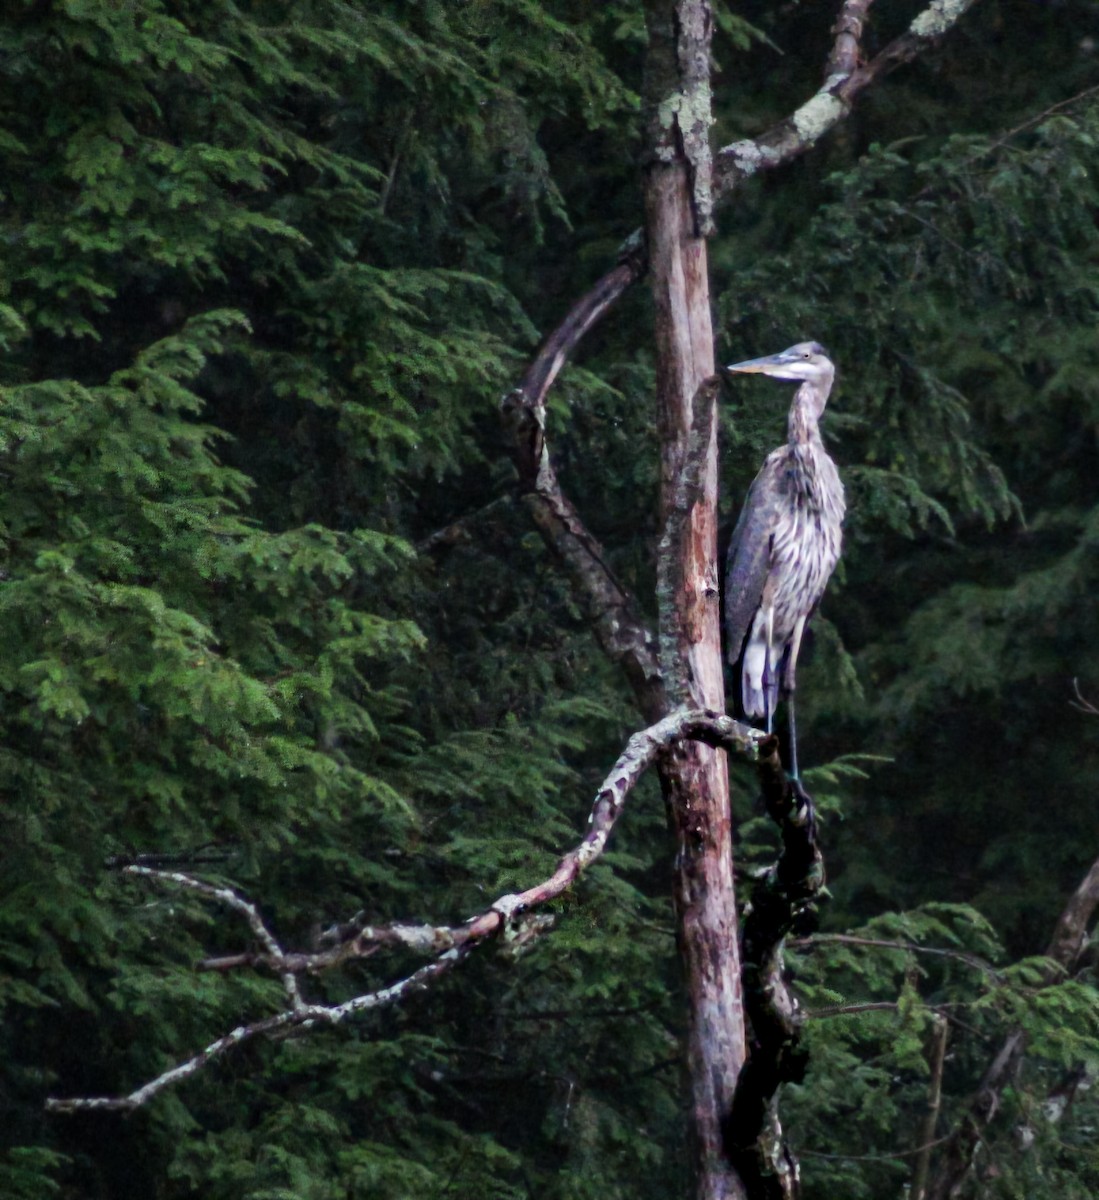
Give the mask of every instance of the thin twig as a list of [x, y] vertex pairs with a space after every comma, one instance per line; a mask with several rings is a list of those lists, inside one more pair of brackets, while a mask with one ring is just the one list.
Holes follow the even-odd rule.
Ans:
[[806, 1011], [804, 1015], [809, 1019], [820, 1019], [846, 1015], [853, 1015], [875, 1011], [886, 1011], [895, 1012], [899, 1010], [900, 1002], [895, 1001], [880, 1001], [856, 1002], [848, 1004], [830, 1006]]
[[874, 948], [882, 948], [955, 959], [995, 979], [1002, 977], [995, 967], [979, 957], [967, 952], [938, 947], [930, 947], [907, 941], [863, 937], [854, 935], [817, 933], [808, 937], [790, 940], [787, 944], [792, 948], [810, 948], [821, 943], [834, 943]]
[[[133, 864], [122, 869], [123, 873], [173, 884], [224, 904], [243, 916], [257, 939], [263, 946], [267, 956], [277, 963], [285, 958], [281, 947], [263, 921], [256, 907], [229, 887], [221, 887], [207, 883], [180, 872], [170, 872], [139, 865]], [[296, 976], [284, 969], [279, 975], [294, 1012], [305, 1008]]]
[[467, 513], [416, 543], [416, 551], [421, 554], [429, 553], [446, 546], [451, 546], [463, 541], [469, 541], [468, 527], [484, 519], [498, 510], [511, 505], [515, 498], [510, 494], [503, 494], [477, 509]]
[[926, 1150], [942, 1144], [949, 1140], [949, 1136], [943, 1136], [923, 1145], [908, 1150], [898, 1150], [892, 1154], [882, 1155], [864, 1155], [829, 1153], [805, 1149], [798, 1149], [799, 1156], [838, 1161], [867, 1162], [889, 1163], [897, 1159], [909, 1158], [921, 1154]]
[[1099, 85], [1095, 85], [1052, 105], [1035, 116], [1030, 118], [1009, 130], [983, 148], [974, 158], [974, 160], [1001, 147], [1017, 135], [1039, 124], [1050, 116], [1081, 101], [1099, 93]]
[[1078, 678], [1074, 677], [1073, 682], [1073, 688], [1076, 699], [1069, 701], [1070, 706], [1088, 715], [1092, 715], [1099, 716], [1099, 708], [1095, 704], [1084, 697], [1081, 691]]
[[936, 1022], [929, 1054], [930, 1079], [927, 1112], [923, 1123], [920, 1152], [914, 1168], [911, 1192], [913, 1200], [926, 1200], [926, 1196], [934, 1137], [941, 1109], [942, 1087], [946, 1050], [950, 1027], [948, 1022], [940, 1017]]
[[[964, 168], [971, 166], [996, 150], [1001, 149], [1018, 135], [1039, 124], [1044, 120], [1055, 113], [1099, 93], [1099, 84], [1054, 104], [1042, 112], [1007, 131], [963, 160], [960, 166]], [[933, 181], [919, 191], [914, 198], [918, 200], [925, 198], [933, 193], [937, 185]]]
[[408, 105], [403, 116], [399, 130], [393, 144], [393, 150], [389, 166], [378, 199], [378, 212], [381, 217], [385, 215], [389, 200], [396, 178], [400, 163], [404, 153], [412, 126], [415, 109], [414, 105]]

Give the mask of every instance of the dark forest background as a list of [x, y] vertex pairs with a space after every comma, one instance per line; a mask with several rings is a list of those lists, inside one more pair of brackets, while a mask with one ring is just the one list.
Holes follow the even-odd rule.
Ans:
[[[46, 1096], [125, 1092], [279, 999], [276, 981], [191, 972], [200, 957], [241, 947], [241, 928], [209, 904], [112, 873], [111, 857], [164, 852], [248, 893], [291, 946], [362, 908], [376, 918], [455, 922], [545, 875], [584, 825], [593, 791], [640, 718], [519, 501], [497, 404], [544, 335], [641, 222], [639, 99], [645, 32], [641, 3], [564, 0], [243, 0], [29, 0], [5, 6], [0, 40], [0, 1196], [23, 1200], [673, 1197], [688, 1188], [680, 989], [669, 895], [670, 844], [655, 783], [634, 794], [608, 854], [555, 909], [556, 928], [516, 957], [484, 951], [419, 998], [336, 1032], [252, 1046], [132, 1115], [46, 1115]], [[937, 50], [873, 87], [837, 131], [792, 166], [742, 187], [711, 244], [722, 362], [820, 339], [840, 368], [824, 431], [849, 491], [846, 547], [799, 672], [803, 754], [821, 811], [830, 890], [819, 929], [966, 953], [966, 958], [822, 940], [790, 950], [814, 1057], [805, 1083], [785, 1090], [784, 1116], [811, 1198], [895, 1197], [911, 1178], [926, 1129], [936, 1029], [951, 1020], [936, 1138], [947, 1134], [1006, 1032], [1026, 1028], [1030, 1053], [992, 1126], [967, 1194], [1057, 1200], [1095, 1195], [1099, 1013], [1094, 964], [1050, 987], [1039, 962], [1059, 910], [1099, 851], [1099, 717], [1073, 708], [1074, 688], [1099, 701], [1099, 193], [1099, 5], [1092, 0], [983, 0]], [[550, 397], [551, 444], [562, 480], [626, 581], [650, 598], [658, 527], [650, 303], [643, 284], [590, 336]], [[716, 5], [715, 145], [759, 133], [815, 92], [830, 43], [831, 4]], [[764, 454], [783, 437], [789, 388], [741, 381], [723, 397], [723, 503], [728, 524]], [[733, 775], [739, 873], [774, 857], [750, 773]], [[380, 985], [402, 964], [382, 955], [312, 982], [316, 996], [334, 1001]], [[868, 53], [905, 28], [920, 4], [879, 0], [865, 38]]]

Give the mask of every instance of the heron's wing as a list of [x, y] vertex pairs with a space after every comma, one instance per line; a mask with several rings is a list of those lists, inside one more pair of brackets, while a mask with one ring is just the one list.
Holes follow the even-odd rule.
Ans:
[[771, 563], [772, 549], [772, 536], [780, 511], [781, 466], [772, 454], [751, 485], [730, 541], [726, 565], [724, 596], [725, 625], [728, 660], [733, 663], [739, 659], [743, 645], [759, 607]]

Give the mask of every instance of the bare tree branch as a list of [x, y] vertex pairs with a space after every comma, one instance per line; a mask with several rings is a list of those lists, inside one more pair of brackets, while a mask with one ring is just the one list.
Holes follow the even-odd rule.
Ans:
[[644, 274], [646, 264], [642, 233], [639, 229], [620, 247], [617, 265], [606, 274], [574, 304], [564, 319], [545, 341], [514, 391], [505, 396], [502, 403], [505, 414], [518, 421], [531, 435], [529, 442], [517, 445], [517, 459], [522, 479], [527, 486], [533, 485], [543, 462], [541, 439], [545, 420], [531, 422], [518, 413], [511, 413], [517, 407], [533, 414], [544, 406], [546, 394], [578, 343], [629, 287]]
[[933, 0], [912, 22], [904, 34], [895, 39], [865, 65], [857, 65], [862, 21], [870, 2], [846, 0], [833, 31], [838, 34], [828, 61], [828, 73], [821, 88], [790, 116], [755, 138], [737, 141], [718, 151], [714, 158], [714, 192], [716, 205], [725, 202], [744, 179], [787, 163], [807, 151], [848, 115], [854, 102], [867, 87], [902, 64], [909, 62], [948, 33], [978, 0]]
[[[256, 907], [230, 888], [213, 885], [180, 872], [170, 872], [135, 864], [123, 868], [126, 874], [171, 883], [227, 905], [245, 918], [253, 934], [263, 947], [268, 957], [273, 961], [282, 961], [284, 957], [282, 949], [263, 921]], [[304, 1006], [296, 977], [288, 968], [282, 967], [278, 973], [294, 1011], [300, 1011]]]
[[918, 1143], [921, 1148], [914, 1168], [911, 1192], [912, 1200], [926, 1200], [926, 1192], [936, 1128], [941, 1108], [943, 1078], [947, 1044], [949, 1037], [949, 1022], [940, 1015], [936, 1020], [929, 1050], [930, 1081], [927, 1110]]
[[623, 246], [618, 264], [581, 297], [542, 346], [517, 386], [503, 397], [500, 409], [512, 436], [512, 447], [523, 496], [547, 545], [565, 565], [587, 607], [597, 639], [610, 658], [622, 666], [648, 719], [656, 719], [665, 709], [654, 636], [646, 626], [633, 595], [614, 577], [600, 543], [588, 530], [560, 486], [547, 446], [545, 397], [564, 364], [584, 336], [632, 283], [645, 274], [646, 258], [640, 234], [636, 234]]
[[[347, 940], [329, 952], [285, 954], [254, 905], [229, 888], [207, 883], [184, 874], [131, 865], [123, 873], [183, 888], [225, 904], [244, 917], [263, 951], [208, 960], [202, 965], [217, 970], [262, 966], [279, 975], [290, 1000], [288, 1009], [238, 1026], [191, 1057], [123, 1096], [49, 1098], [46, 1110], [58, 1113], [97, 1110], [129, 1112], [145, 1104], [164, 1089], [190, 1077], [249, 1040], [282, 1037], [292, 1030], [334, 1025], [365, 1012], [389, 1006], [422, 989], [463, 960], [479, 944], [498, 934], [515, 943], [532, 936], [548, 925], [548, 918], [532, 921], [520, 915], [561, 895], [603, 852], [628, 795], [646, 771], [671, 748], [685, 741], [699, 741], [755, 763], [776, 739], [713, 711], [681, 709], [632, 736], [596, 795], [583, 839], [561, 859], [552, 875], [520, 893], [504, 895], [463, 925], [453, 927], [404, 924], [357, 927]], [[383, 944], [397, 944], [434, 955], [429, 962], [394, 984], [335, 1005], [311, 1004], [301, 999], [296, 976], [304, 972], [318, 972], [373, 953]]]
[[196, 1074], [211, 1063], [247, 1042], [262, 1037], [272, 1039], [284, 1035], [295, 1028], [308, 1028], [319, 1024], [334, 1025], [365, 1011], [390, 1005], [426, 985], [461, 960], [471, 947], [450, 950], [402, 980], [384, 989], [354, 998], [338, 1006], [313, 1005], [305, 1004], [287, 1009], [268, 1017], [238, 1026], [191, 1058], [177, 1065], [124, 1096], [103, 1097], [51, 1098], [46, 1101], [46, 1111], [66, 1114], [82, 1111], [132, 1111], [147, 1103], [163, 1090]]
[[864, 19], [874, 0], [845, 0], [831, 31], [836, 37], [825, 70], [825, 80], [842, 76], [849, 76], [859, 67]]

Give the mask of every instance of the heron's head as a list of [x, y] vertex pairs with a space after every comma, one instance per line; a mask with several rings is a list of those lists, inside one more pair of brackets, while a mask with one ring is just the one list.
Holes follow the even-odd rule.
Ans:
[[777, 354], [731, 364], [724, 369], [733, 373], [760, 373], [782, 380], [812, 383], [826, 391], [831, 385], [834, 375], [834, 367], [824, 348], [818, 342], [801, 342]]

